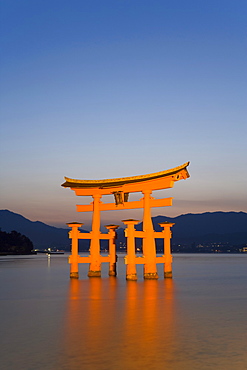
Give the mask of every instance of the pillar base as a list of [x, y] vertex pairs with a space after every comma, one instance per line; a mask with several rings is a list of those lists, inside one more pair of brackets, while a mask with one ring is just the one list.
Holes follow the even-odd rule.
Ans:
[[172, 271], [166, 271], [168, 272], [164, 272], [164, 278], [172, 278]]
[[70, 272], [70, 278], [78, 279], [79, 277], [79, 273], [77, 272]]
[[144, 279], [158, 279], [159, 278], [157, 272], [153, 273], [144, 273]]
[[137, 280], [137, 274], [127, 274], [126, 276], [126, 280], [130, 280], [135, 281]]
[[101, 277], [101, 271], [95, 271], [89, 270], [88, 273], [88, 277]]

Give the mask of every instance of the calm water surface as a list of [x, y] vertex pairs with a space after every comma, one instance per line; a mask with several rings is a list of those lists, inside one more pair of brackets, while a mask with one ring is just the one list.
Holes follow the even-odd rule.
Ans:
[[[174, 278], [165, 280], [161, 278], [157, 281], [144, 281], [142, 277], [142, 267], [138, 265], [138, 282], [126, 282], [123, 255], [119, 257], [118, 272], [117, 278], [107, 276], [107, 263], [103, 267], [102, 278], [87, 278], [88, 265], [80, 265], [80, 280], [70, 280], [66, 255], [48, 257], [44, 255], [15, 257], [0, 257], [0, 275], [1, 279], [0, 302], [1, 325], [0, 348], [1, 370], [15, 369], [34, 370], [45, 369], [85, 370], [138, 369], [207, 370], [247, 370], [247, 255], [174, 255]], [[162, 276], [162, 265], [159, 265], [159, 275]]]

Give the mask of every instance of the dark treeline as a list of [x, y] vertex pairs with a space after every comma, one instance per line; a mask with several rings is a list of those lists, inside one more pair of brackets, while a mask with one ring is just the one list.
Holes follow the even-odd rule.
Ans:
[[30, 254], [33, 249], [33, 244], [31, 240], [27, 237], [16, 231], [12, 231], [9, 233], [2, 231], [0, 231], [0, 253], [13, 254]]

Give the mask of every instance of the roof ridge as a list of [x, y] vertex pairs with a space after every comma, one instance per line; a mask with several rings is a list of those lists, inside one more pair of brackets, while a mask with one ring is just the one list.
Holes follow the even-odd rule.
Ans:
[[190, 163], [191, 162], [189, 162], [184, 163], [184, 164], [171, 169], [149, 174], [132, 176], [128, 177], [116, 178], [109, 179], [93, 180], [85, 180], [73, 179], [66, 177], [64, 177], [66, 181], [62, 186], [68, 187], [66, 186], [69, 186], [65, 183], [82, 184], [89, 184], [93, 185], [108, 183], [125, 182], [131, 181], [136, 180], [134, 181], [140, 180], [142, 181], [146, 179], [147, 180], [154, 177], [161, 177], [165, 175], [170, 175], [179, 171], [186, 168]]

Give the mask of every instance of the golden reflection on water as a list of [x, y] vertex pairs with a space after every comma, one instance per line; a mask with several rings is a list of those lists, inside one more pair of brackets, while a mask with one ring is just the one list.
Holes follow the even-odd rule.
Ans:
[[164, 362], [169, 361], [170, 354], [167, 350], [172, 340], [175, 322], [174, 321], [174, 282], [171, 279], [163, 281], [148, 280], [139, 285], [135, 282], [128, 282], [126, 288], [125, 315], [123, 322], [125, 329], [125, 334], [123, 338], [123, 344], [126, 348], [127, 360], [125, 364], [126, 368], [140, 368], [144, 366], [155, 369], [164, 367]]
[[150, 369], [162, 369], [165, 361], [170, 361], [169, 342], [173, 342], [174, 328], [175, 323], [174, 318], [174, 283], [172, 279], [158, 281], [150, 280], [139, 282], [132, 281], [120, 282], [114, 276], [106, 279], [94, 278], [83, 280], [72, 279], [70, 282], [65, 331], [63, 339], [63, 352], [61, 359], [60, 368], [80, 369], [136, 369], [144, 366]]
[[10, 257], [1, 260], [1, 274], [3, 283], [1, 287], [1, 369], [48, 370], [88, 370], [134, 370], [138, 369], [173, 370], [247, 370], [246, 338], [247, 328], [246, 308], [247, 304], [247, 256], [216, 256], [176, 256], [174, 279], [148, 281], [126, 282], [122, 273], [117, 277], [87, 278], [87, 269], [80, 269], [85, 279], [69, 280], [64, 274], [70, 270], [63, 268], [63, 258], [56, 257], [50, 261], [44, 256], [28, 258]]

